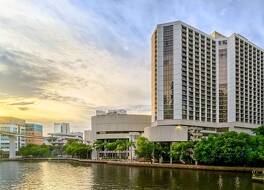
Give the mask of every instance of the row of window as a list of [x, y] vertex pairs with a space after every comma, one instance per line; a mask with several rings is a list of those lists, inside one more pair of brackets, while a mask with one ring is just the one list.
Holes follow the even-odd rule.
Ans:
[[256, 48], [247, 42], [237, 37], [236, 37], [235, 41], [235, 45], [236, 51], [235, 50], [236, 68], [236, 121], [249, 123], [258, 124], [264, 123], [264, 105], [263, 107], [264, 101], [263, 95], [264, 81], [264, 52]]
[[210, 121], [216, 122], [216, 53], [215, 42], [209, 38], [189, 28], [182, 26], [182, 118], [192, 120]]
[[157, 119], [157, 30], [156, 30], [153, 35], [152, 44], [152, 73], [152, 84], [154, 89], [152, 89], [152, 106], [152, 115], [153, 115], [155, 122]]
[[164, 107], [163, 111], [164, 119], [173, 119], [173, 70], [173, 25], [168, 25], [170, 26], [164, 26], [163, 31], [163, 101]]

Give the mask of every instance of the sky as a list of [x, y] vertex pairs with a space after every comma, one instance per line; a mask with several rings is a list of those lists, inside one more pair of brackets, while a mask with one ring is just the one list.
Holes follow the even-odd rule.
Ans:
[[53, 131], [53, 123], [62, 121], [71, 123], [71, 131], [82, 131], [90, 128], [90, 120], [96, 109], [103, 110], [119, 108], [127, 109], [129, 113], [150, 114], [151, 96], [150, 77], [151, 73], [150, 62], [150, 43], [151, 35], [157, 24], [172, 21], [181, 20], [207, 33], [217, 31], [228, 36], [235, 32], [244, 36], [259, 46], [264, 47], [264, 1], [258, 0], [192, 0], [83, 0], [0, 0], [0, 116], [9, 116], [18, 117], [30, 122], [42, 123], [45, 128], [45, 134]]

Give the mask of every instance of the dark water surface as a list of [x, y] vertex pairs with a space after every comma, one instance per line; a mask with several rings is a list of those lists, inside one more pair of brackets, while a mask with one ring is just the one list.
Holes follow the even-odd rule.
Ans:
[[77, 165], [68, 163], [58, 162], [0, 162], [0, 190], [84, 190], [103, 190], [122, 189], [157, 190], [161, 189], [194, 190], [264, 190], [264, 184], [260, 183], [251, 182], [251, 174], [245, 173], [217, 172], [170, 169], [147, 168], [116, 166], [101, 164]]

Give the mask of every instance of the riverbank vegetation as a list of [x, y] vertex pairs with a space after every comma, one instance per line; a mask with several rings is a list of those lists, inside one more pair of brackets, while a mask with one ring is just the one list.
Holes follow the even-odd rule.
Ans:
[[50, 157], [51, 153], [51, 147], [46, 145], [42, 145], [28, 144], [27, 146], [23, 147], [20, 148], [20, 153], [22, 156], [31, 157], [35, 157], [39, 158], [42, 157], [47, 158], [45, 157]]
[[70, 141], [64, 146], [59, 145], [55, 146], [45, 145], [28, 145], [20, 149], [20, 155], [27, 157], [35, 157], [39, 158], [65, 156], [86, 159], [90, 159], [91, 157], [92, 150], [96, 150], [97, 154], [97, 159], [128, 159], [132, 152], [132, 147], [134, 148], [138, 159], [143, 161], [158, 162], [169, 162], [187, 164], [219, 165], [226, 166], [251, 166], [264, 167], [264, 126], [260, 127], [252, 130], [255, 135], [251, 135], [244, 133], [228, 132], [220, 134], [216, 134], [205, 137], [198, 141], [179, 142], [169, 143], [156, 143], [150, 141], [144, 137], [139, 137], [134, 145], [130, 140], [107, 140], [109, 141], [99, 140], [95, 141], [92, 145], [88, 145], [76, 140]]
[[140, 158], [143, 158], [147, 160], [147, 161], [151, 161], [152, 162], [153, 155], [155, 155], [154, 152], [154, 143], [150, 142], [147, 138], [143, 137], [140, 137], [137, 139], [136, 146], [137, 147], [135, 151], [136, 155]]
[[[264, 166], [264, 126], [262, 126], [253, 130], [254, 135], [250, 135], [245, 133], [227, 132], [222, 134], [210, 135], [207, 137], [195, 142], [190, 141], [188, 142], [176, 142], [171, 145], [169, 152], [168, 149], [162, 149], [162, 146], [158, 145], [161, 143], [153, 143], [149, 141], [145, 137], [140, 137], [137, 142], [137, 146], [136, 153], [139, 157], [145, 158], [145, 160], [150, 160], [152, 155], [152, 158], [158, 160], [161, 156], [160, 152], [166, 152], [171, 156], [173, 161], [176, 162], [186, 164], [195, 164], [214, 165], [237, 166]], [[158, 151], [154, 150], [158, 148]]]
[[[29, 144], [24, 147], [20, 148], [19, 155], [20, 155], [24, 157], [43, 158], [54, 157], [70, 157], [84, 159], [91, 159], [91, 154], [93, 149], [98, 151], [96, 152], [100, 153], [98, 152], [105, 152], [102, 154], [105, 159], [114, 159], [112, 158], [121, 159], [128, 159], [128, 151], [133, 145], [133, 143], [127, 140], [123, 140], [109, 141], [98, 140], [93, 143], [93, 145], [85, 144], [81, 141], [75, 140], [69, 140], [67, 144], [65, 145], [39, 145]], [[125, 156], [124, 156], [123, 152], [126, 152]]]
[[24, 157], [44, 158], [50, 157], [67, 156], [78, 158], [87, 159], [91, 158], [92, 145], [87, 145], [81, 142], [82, 141], [73, 140], [72, 141], [68, 141], [68, 142], [65, 146], [59, 145], [53, 145], [55, 146], [49, 145], [42, 145], [28, 144], [27, 146], [20, 148], [19, 154]]
[[203, 139], [199, 142], [193, 147], [194, 151], [194, 157], [199, 163], [213, 165], [223, 165], [256, 166], [264, 166], [264, 136], [260, 135], [253, 136], [243, 133], [230, 132], [217, 136], [211, 136], [207, 139]]
[[92, 146], [90, 145], [85, 144], [80, 141], [69, 141], [65, 146], [64, 148], [67, 155], [71, 155], [73, 157], [84, 159], [86, 159], [91, 158]]

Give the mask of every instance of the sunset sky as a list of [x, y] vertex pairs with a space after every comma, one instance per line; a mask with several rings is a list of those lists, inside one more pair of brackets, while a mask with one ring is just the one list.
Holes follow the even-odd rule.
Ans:
[[224, 0], [220, 1], [204, 0], [195, 0], [191, 1], [181, 0], [131, 0], [81, 0], [77, 1], [59, 0], [16, 0], [0, 0], [0, 116], [14, 116], [33, 122], [43, 123], [45, 127], [45, 133], [52, 132], [52, 123], [56, 121], [63, 121], [70, 122], [73, 131], [82, 131], [90, 127], [90, 118], [94, 113], [96, 109], [119, 108], [127, 109], [131, 113], [150, 113], [150, 38], [156, 24], [170, 21], [181, 20], [206, 32], [210, 33], [215, 30], [228, 36], [234, 32], [241, 34], [258, 45], [264, 48], [264, 1], [252, 0], [250, 4], [245, 0]]

